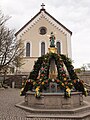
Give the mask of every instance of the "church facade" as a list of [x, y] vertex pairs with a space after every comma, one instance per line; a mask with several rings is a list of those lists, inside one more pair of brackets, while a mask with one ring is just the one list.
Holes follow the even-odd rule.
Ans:
[[52, 31], [55, 35], [55, 43], [57, 48], [57, 52], [65, 55], [70, 58], [71, 58], [71, 38], [72, 32], [63, 25], [52, 16], [45, 10], [44, 5], [42, 5], [42, 7], [38, 13], [27, 23], [15, 34], [16, 38], [17, 39], [19, 40], [20, 39], [24, 45], [25, 50], [24, 52], [23, 61], [24, 59], [24, 64], [21, 66], [20, 71], [21, 73], [25, 73], [27, 74], [31, 71], [34, 64], [38, 57], [39, 57], [47, 53], [50, 45], [49, 36], [51, 33]]

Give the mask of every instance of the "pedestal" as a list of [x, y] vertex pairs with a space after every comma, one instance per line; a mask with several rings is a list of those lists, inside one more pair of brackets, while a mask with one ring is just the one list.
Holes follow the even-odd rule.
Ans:
[[49, 47], [51, 48], [48, 48], [49, 53], [57, 53], [57, 48], [53, 47]]

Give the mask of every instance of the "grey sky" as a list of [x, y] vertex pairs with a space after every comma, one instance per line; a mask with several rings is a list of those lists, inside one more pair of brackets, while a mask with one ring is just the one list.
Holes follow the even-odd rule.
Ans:
[[0, 8], [3, 12], [6, 16], [7, 15], [11, 16], [11, 18], [8, 22], [8, 26], [11, 28], [15, 28], [16, 30], [16, 31], [29, 21], [33, 16], [38, 13], [41, 7], [40, 5], [43, 3], [46, 5], [45, 8], [47, 12], [48, 12], [65, 26], [73, 32], [72, 37], [72, 58], [74, 61], [74, 66], [76, 67], [80, 67], [84, 64], [86, 63], [90, 63], [90, 55], [89, 57], [90, 51], [90, 0], [0, 0]]

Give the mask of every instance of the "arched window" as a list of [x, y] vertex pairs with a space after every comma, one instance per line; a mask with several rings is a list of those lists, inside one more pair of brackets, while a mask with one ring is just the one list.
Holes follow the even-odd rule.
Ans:
[[26, 43], [26, 56], [30, 56], [30, 43], [28, 43], [30, 42]]
[[43, 41], [41, 44], [41, 56], [44, 55], [45, 55], [45, 43]]
[[57, 53], [60, 54], [61, 52], [61, 44], [62, 43], [58, 42], [56, 44], [57, 49]]

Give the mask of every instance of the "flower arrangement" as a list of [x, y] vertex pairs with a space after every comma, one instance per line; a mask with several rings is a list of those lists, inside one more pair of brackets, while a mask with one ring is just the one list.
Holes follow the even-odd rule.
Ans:
[[66, 92], [66, 96], [64, 97], [70, 97], [71, 95], [71, 89], [68, 87], [67, 86]]
[[88, 96], [88, 91], [84, 86], [84, 95], [87, 96]]
[[41, 94], [40, 96], [40, 86], [38, 86], [35, 90], [35, 96], [36, 98], [40, 98]]

